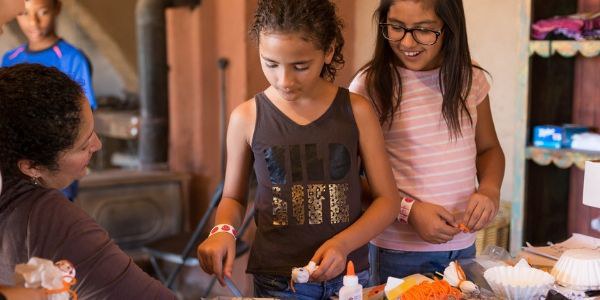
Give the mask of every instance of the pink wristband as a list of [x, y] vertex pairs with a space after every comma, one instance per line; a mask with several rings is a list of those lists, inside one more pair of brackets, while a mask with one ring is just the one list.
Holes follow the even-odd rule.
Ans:
[[215, 226], [214, 226], [210, 232], [209, 237], [217, 233], [218, 233], [222, 232], [231, 234], [234, 238], [237, 238], [237, 230], [234, 229], [234, 227], [228, 224], [219, 224]]
[[400, 213], [398, 216], [398, 220], [402, 223], [408, 223], [408, 219], [412, 206], [413, 205], [415, 201], [413, 199], [406, 197], [404, 197], [401, 202], [401, 208]]

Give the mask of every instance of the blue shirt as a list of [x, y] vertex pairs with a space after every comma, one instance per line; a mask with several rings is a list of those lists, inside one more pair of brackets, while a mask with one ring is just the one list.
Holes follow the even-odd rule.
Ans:
[[72, 79], [81, 85], [88, 100], [93, 110], [97, 108], [95, 96], [92, 88], [91, 75], [91, 69], [89, 61], [82, 51], [78, 49], [61, 39], [56, 44], [44, 50], [38, 51], [31, 51], [27, 49], [27, 45], [23, 45], [7, 52], [4, 56], [2, 62], [2, 67], [7, 67], [22, 63], [35, 63], [50, 67], [54, 67], [66, 74]]

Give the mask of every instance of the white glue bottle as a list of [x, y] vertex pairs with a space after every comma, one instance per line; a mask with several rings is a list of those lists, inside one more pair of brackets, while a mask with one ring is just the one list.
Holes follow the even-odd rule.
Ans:
[[339, 292], [339, 300], [362, 300], [362, 286], [359, 282], [354, 270], [354, 266], [352, 261], [348, 261], [347, 268], [347, 274], [343, 278], [343, 286]]

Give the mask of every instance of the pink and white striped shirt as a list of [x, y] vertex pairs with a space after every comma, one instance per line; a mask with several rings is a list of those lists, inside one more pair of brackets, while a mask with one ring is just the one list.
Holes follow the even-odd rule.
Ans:
[[[443, 206], [450, 212], [461, 216], [467, 206], [469, 197], [476, 189], [476, 161], [475, 126], [477, 122], [477, 106], [486, 98], [490, 87], [483, 71], [473, 67], [473, 77], [471, 90], [467, 100], [468, 107], [473, 123], [472, 127], [466, 115], [461, 120], [462, 136], [453, 139], [442, 114], [442, 97], [439, 84], [439, 69], [427, 71], [416, 71], [400, 68], [403, 95], [399, 110], [395, 112], [392, 126], [384, 124], [383, 129], [387, 152], [391, 162], [397, 188], [423, 201]], [[376, 246], [389, 249], [407, 251], [447, 251], [463, 249], [473, 245], [476, 235], [460, 233], [452, 240], [444, 244], [431, 244], [422, 240], [410, 225], [396, 221], [371, 242]], [[350, 90], [371, 100], [366, 90], [364, 73], [360, 73], [351, 83]]]

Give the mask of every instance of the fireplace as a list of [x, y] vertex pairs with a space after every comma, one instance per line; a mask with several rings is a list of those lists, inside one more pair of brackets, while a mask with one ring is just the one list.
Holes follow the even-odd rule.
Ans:
[[107, 230], [111, 237], [122, 249], [135, 250], [145, 244], [180, 232], [188, 226], [186, 216], [188, 201], [188, 193], [189, 175], [163, 171], [108, 170], [90, 174], [81, 180], [79, 194], [75, 202], [102, 226]]

